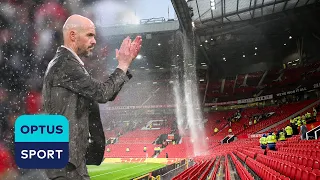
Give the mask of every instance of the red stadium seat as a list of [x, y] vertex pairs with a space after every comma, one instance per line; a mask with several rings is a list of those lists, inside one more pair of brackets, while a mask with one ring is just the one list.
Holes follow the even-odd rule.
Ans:
[[301, 179], [302, 173], [302, 169], [300, 167], [296, 167], [296, 170], [295, 179]]
[[308, 180], [309, 178], [309, 171], [305, 169], [303, 170], [302, 171], [301, 180]]
[[294, 166], [289, 166], [290, 168], [290, 173], [289, 177], [292, 179], [294, 179], [296, 176], [296, 167]]
[[318, 159], [316, 159], [315, 158], [314, 163], [312, 167], [314, 169], [320, 169], [320, 167], [319, 163], [320, 163]]

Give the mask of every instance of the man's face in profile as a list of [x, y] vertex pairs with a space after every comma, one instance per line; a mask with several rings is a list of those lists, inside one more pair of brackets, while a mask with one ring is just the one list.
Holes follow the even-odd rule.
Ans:
[[81, 56], [88, 57], [92, 56], [94, 47], [96, 43], [95, 36], [95, 28], [91, 27], [93, 28], [84, 28], [79, 32], [77, 44], [78, 44], [78, 55]]

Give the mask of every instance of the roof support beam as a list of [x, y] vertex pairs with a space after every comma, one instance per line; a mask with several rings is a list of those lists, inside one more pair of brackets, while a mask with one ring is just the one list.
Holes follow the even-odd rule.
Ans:
[[[211, 1], [209, 2], [210, 4], [210, 8], [212, 20], [214, 18], [213, 15], [213, 10], [211, 5]], [[214, 2], [215, 4], [215, 1]]]
[[262, 0], [261, 15], [262, 17], [263, 15], [263, 9], [264, 1], [266, 0]]
[[[251, 8], [252, 0], [250, 0], [249, 8]], [[251, 17], [252, 19], [252, 16], [251, 11], [249, 11]]]
[[237, 8], [236, 13], [238, 13], [239, 9], [239, 0], [237, 0]]
[[199, 11], [198, 0], [196, 0], [196, 4], [199, 18], [199, 19], [202, 24], [200, 13]]
[[223, 5], [223, 0], [220, 0], [221, 4], [221, 23], [223, 23], [224, 14], [223, 11], [224, 10]]
[[306, 6], [308, 4], [310, 0], [307, 0], [305, 4]]
[[187, 2], [184, 0], [171, 0], [172, 4], [174, 8], [177, 13], [176, 13], [183, 31], [188, 32], [190, 33], [192, 30], [192, 26], [191, 24], [192, 20], [190, 16], [190, 13]]
[[237, 15], [242, 22], [242, 19], [238, 13]]
[[[248, 8], [250, 9], [245, 9], [241, 10], [237, 9], [237, 11], [229, 13], [224, 14], [225, 17], [226, 15], [226, 17], [235, 15], [243, 13], [249, 11], [253, 10], [255, 8]], [[266, 3], [262, 5], [257, 5], [256, 8], [261, 8], [269, 6], [274, 4], [275, 3], [273, 2], [269, 2], [271, 3]], [[221, 19], [221, 17], [215, 17], [214, 19], [210, 19], [202, 21], [204, 23], [211, 21], [218, 20], [216, 19]], [[275, 4], [277, 4], [285, 2], [287, 0], [277, 0]]]
[[241, 21], [242, 21], [242, 20], [238, 12], [239, 10], [239, 0], [237, 0], [237, 10], [236, 11], [237, 15]]
[[[226, 13], [226, 9], [225, 0], [223, 0], [224, 6], [224, 15]], [[229, 18], [228, 17], [224, 17], [230, 22], [231, 22]]]
[[274, 0], [273, 9], [272, 13], [274, 13], [275, 6], [276, 4], [276, 0]]
[[287, 0], [284, 5], [283, 8], [282, 12], [283, 11], [284, 11], [286, 7], [289, 0]]
[[254, 18], [256, 8], [257, 0], [254, 0], [254, 5], [253, 9], [254, 7], [253, 11], [252, 18]]
[[295, 9], [298, 4], [300, 0], [298, 0], [295, 5], [294, 7]]

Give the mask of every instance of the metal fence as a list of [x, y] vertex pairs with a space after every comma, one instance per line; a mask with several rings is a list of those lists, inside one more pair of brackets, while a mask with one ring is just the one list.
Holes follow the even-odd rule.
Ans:
[[[160, 176], [161, 178], [159, 179], [164, 180], [171, 180], [171, 179], [179, 174], [184, 171], [187, 167], [187, 163], [184, 164], [164, 174]], [[189, 161], [188, 166], [189, 167], [193, 166], [194, 165], [194, 161]]]

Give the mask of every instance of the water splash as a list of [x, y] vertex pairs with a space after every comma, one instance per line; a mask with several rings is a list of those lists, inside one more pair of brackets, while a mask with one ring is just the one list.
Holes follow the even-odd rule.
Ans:
[[193, 156], [205, 155], [207, 148], [205, 133], [202, 114], [199, 100], [196, 71], [196, 51], [194, 33], [190, 40], [186, 35], [181, 32], [177, 32], [175, 42], [176, 46], [180, 46], [182, 54], [182, 58], [174, 58], [174, 63], [178, 64], [182, 63], [179, 70], [176, 68], [173, 69], [173, 73], [175, 78], [175, 82], [173, 88], [175, 96], [176, 116], [179, 132], [181, 136], [190, 135], [190, 140], [192, 144], [193, 148]]

